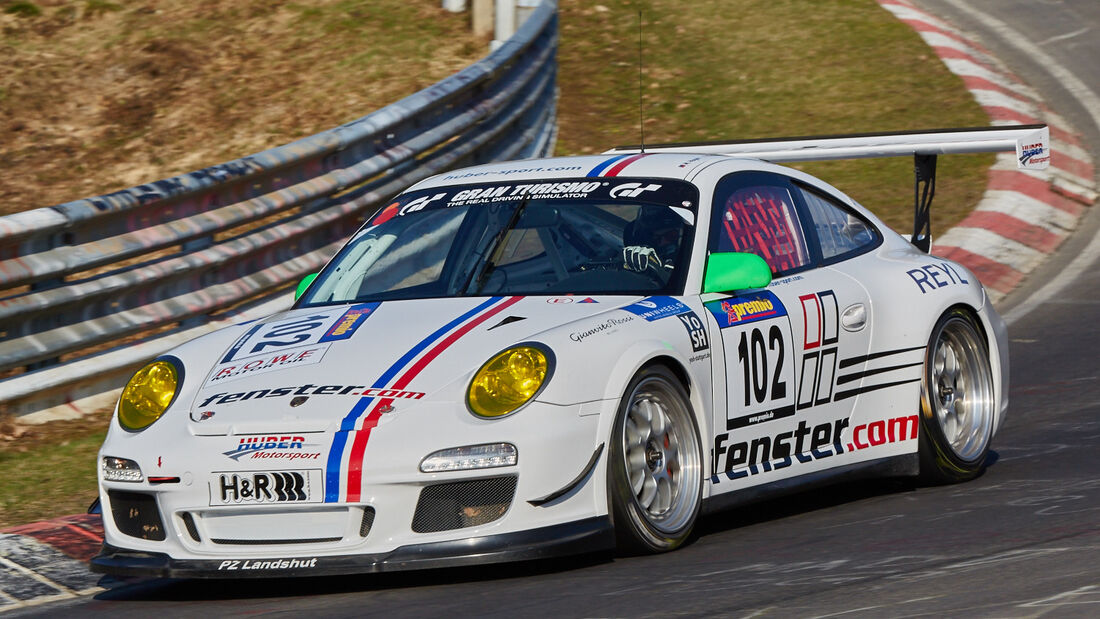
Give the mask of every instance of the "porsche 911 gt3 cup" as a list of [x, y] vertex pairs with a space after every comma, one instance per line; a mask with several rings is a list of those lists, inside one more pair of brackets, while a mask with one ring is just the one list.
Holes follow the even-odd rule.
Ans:
[[914, 239], [903, 238], [838, 190], [807, 174], [766, 161], [912, 154], [928, 169], [936, 153], [1032, 148], [1022, 165], [1038, 166], [1049, 154], [1044, 127], [712, 145], [680, 145], [559, 159], [491, 164], [442, 174], [412, 187], [374, 214], [317, 276], [304, 280], [291, 310], [197, 338], [137, 371], [125, 389], [98, 459], [106, 545], [92, 567], [106, 573], [174, 577], [262, 577], [364, 572], [470, 564], [610, 549], [657, 552], [682, 545], [700, 513], [795, 486], [804, 480], [861, 474], [920, 475], [943, 482], [977, 476], [1007, 406], [1008, 355], [1005, 328], [973, 272], [927, 253], [927, 203], [919, 204]]

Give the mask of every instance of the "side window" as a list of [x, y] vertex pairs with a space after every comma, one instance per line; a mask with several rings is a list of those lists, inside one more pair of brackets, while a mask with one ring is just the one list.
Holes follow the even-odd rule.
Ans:
[[819, 242], [823, 260], [827, 262], [846, 256], [861, 253], [877, 245], [880, 238], [878, 233], [871, 225], [856, 214], [841, 205], [832, 198], [808, 189], [799, 187]]
[[790, 186], [781, 179], [765, 173], [740, 173], [728, 176], [719, 182], [714, 199], [712, 230], [709, 244], [711, 252], [741, 252], [754, 253], [764, 258], [776, 276], [809, 265], [811, 259], [798, 219]]

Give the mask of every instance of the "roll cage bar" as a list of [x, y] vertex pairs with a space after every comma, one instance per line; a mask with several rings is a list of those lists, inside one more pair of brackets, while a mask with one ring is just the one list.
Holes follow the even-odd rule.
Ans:
[[606, 154], [657, 153], [711, 154], [754, 158], [775, 163], [903, 156], [911, 155], [914, 159], [914, 223], [911, 243], [926, 253], [931, 249], [930, 207], [934, 196], [937, 156], [943, 154], [1015, 151], [1018, 169], [1044, 169], [1048, 167], [1051, 155], [1049, 129], [1045, 124], [998, 127], [984, 127], [797, 137], [755, 140], [622, 146], [609, 150]]

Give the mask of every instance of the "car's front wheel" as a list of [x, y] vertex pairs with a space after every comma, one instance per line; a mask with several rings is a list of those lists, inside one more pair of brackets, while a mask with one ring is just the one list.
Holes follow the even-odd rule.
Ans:
[[972, 315], [963, 309], [954, 309], [944, 314], [933, 329], [926, 354], [925, 371], [921, 395], [921, 422], [920, 443], [921, 475], [927, 482], [945, 483], [968, 480], [977, 476], [983, 469], [990, 443], [994, 424], [995, 400], [988, 347]]
[[609, 462], [609, 497], [616, 536], [621, 551], [651, 553], [671, 550], [681, 545], [689, 535], [699, 512], [702, 489], [702, 460], [698, 429], [687, 393], [678, 379], [664, 366], [650, 366], [635, 376], [624, 393], [613, 429]]

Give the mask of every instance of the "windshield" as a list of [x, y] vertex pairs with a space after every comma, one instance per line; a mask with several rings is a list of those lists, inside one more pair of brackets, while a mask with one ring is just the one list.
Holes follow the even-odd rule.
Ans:
[[696, 221], [697, 190], [689, 183], [664, 179], [581, 179], [573, 181], [495, 183], [434, 188], [401, 195], [380, 211], [343, 247], [301, 299], [300, 306], [402, 299], [503, 295], [578, 294], [680, 294]]

